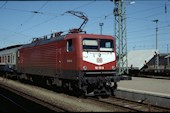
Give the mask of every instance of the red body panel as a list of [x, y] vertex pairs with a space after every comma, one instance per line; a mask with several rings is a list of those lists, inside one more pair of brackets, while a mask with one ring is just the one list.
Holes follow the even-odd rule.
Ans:
[[[116, 66], [116, 61], [101, 65], [100, 67], [99, 66], [91, 63], [83, 61], [83, 57], [82, 53], [83, 51], [82, 46], [82, 42], [83, 38], [91, 37], [89, 38], [113, 39], [115, 46], [115, 40], [114, 38], [110, 36], [100, 35], [78, 34], [67, 34], [63, 39], [59, 40], [52, 41], [48, 43], [32, 46], [24, 47], [19, 50], [20, 53], [18, 63], [18, 70], [20, 73], [33, 74], [37, 75], [50, 76], [52, 77], [57, 76], [63, 78], [73, 78], [77, 76], [79, 72], [84, 70], [82, 66], [88, 66], [87, 70], [96, 70], [94, 71], [101, 70], [112, 70], [112, 66]], [[67, 51], [67, 40], [70, 40], [68, 39], [72, 39], [73, 46], [73, 50], [70, 52]], [[116, 47], [114, 47], [114, 51], [116, 54]], [[105, 68], [104, 69], [100, 69], [101, 66]], [[99, 70], [94, 67], [98, 66]]]
[[47, 70], [47, 69], [51, 71], [51, 75], [53, 71], [53, 73], [55, 73], [56, 67], [56, 43], [52, 42], [54, 43], [46, 44], [47, 45], [42, 45], [30, 47], [20, 49], [20, 50], [19, 67], [21, 71], [21, 72], [31, 74], [39, 74], [37, 73], [43, 74], [41, 73], [48, 74], [45, 70]]

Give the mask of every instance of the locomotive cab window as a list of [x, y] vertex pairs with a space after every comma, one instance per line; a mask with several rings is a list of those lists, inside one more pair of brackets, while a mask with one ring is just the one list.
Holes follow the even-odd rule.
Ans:
[[67, 52], [71, 52], [73, 48], [72, 39], [69, 39], [67, 42]]
[[86, 50], [94, 51], [98, 51], [98, 40], [96, 39], [91, 39], [87, 38], [83, 40], [83, 50], [87, 51]]
[[101, 39], [100, 42], [100, 51], [113, 51], [113, 41], [108, 39]]
[[83, 50], [88, 51], [99, 51], [97, 50], [102, 51], [111, 51], [111, 53], [114, 49], [113, 42], [113, 40], [107, 39], [93, 39], [85, 38], [83, 41]]

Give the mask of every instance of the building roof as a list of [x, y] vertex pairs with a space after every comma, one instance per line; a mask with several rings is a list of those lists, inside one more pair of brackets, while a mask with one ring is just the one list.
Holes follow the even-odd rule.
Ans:
[[166, 55], [168, 56], [165, 56], [165, 58], [170, 58], [170, 55]]
[[150, 50], [138, 50], [130, 51], [127, 55], [128, 63], [128, 67], [131, 67], [132, 65], [132, 67], [140, 70], [144, 65], [146, 61], [146, 64], [148, 62], [154, 57], [155, 53], [156, 52], [158, 52], [156, 50], [152, 49]]
[[13, 46], [3, 47], [5, 48], [0, 48], [0, 51], [8, 50], [9, 49], [16, 48], [21, 46], [23, 45], [11, 45]]

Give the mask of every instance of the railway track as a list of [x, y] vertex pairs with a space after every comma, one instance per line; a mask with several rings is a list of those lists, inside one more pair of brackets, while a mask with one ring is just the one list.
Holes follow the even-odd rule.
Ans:
[[58, 93], [51, 91], [38, 87], [21, 83], [12, 80], [4, 79], [0, 78], [0, 87], [2, 87], [18, 95], [28, 99], [48, 108], [51, 110], [58, 112], [83, 112], [96, 112], [117, 111], [125, 111], [120, 109], [118, 110], [117, 108], [113, 108], [113, 106], [107, 107], [109, 106], [100, 106], [100, 104], [87, 100], [84, 98], [78, 98], [74, 96], [66, 95], [67, 94]]
[[12, 100], [12, 99], [1, 93], [0, 94], [0, 111], [1, 113], [8, 112], [21, 112], [28, 113], [30, 112], [26, 109], [24, 108], [26, 107], [24, 107], [18, 103]]
[[[121, 112], [119, 111], [126, 112], [137, 112], [135, 111], [144, 112], [161, 112], [166, 111], [164, 112], [170, 111], [170, 109], [156, 106], [149, 104], [141, 103], [127, 100], [113, 97], [103, 98], [93, 98], [87, 97], [86, 99], [84, 98], [77, 98], [73, 96], [69, 96], [65, 95], [64, 98], [67, 99], [68, 97], [68, 101], [71, 101], [71, 103], [66, 105], [70, 105], [66, 107], [70, 107], [71, 104], [73, 104], [73, 105], [72, 111], [76, 111], [77, 108], [74, 106], [76, 105], [80, 106], [78, 105], [82, 104], [79, 110], [77, 111], [84, 111], [84, 108], [88, 110], [89, 111], [97, 110], [100, 111], [104, 111]], [[50, 102], [45, 101], [40, 99], [41, 98], [35, 98], [37, 97], [28, 94], [24, 92], [22, 88], [20, 90], [22, 91], [18, 91], [15, 86], [14, 89], [10, 84], [9, 86], [0, 84], [0, 88], [1, 87], [10, 91], [18, 95], [28, 99], [41, 105], [47, 108], [48, 108], [53, 111], [62, 112], [70, 112], [70, 109], [68, 110], [62, 108], [62, 106], [60, 107], [56, 106], [55, 102], [53, 105], [52, 101]], [[19, 106], [22, 105], [18, 108], [23, 110], [26, 108], [21, 106], [23, 105], [21, 104], [19, 104]], [[6, 83], [8, 83], [8, 81], [3, 82]], [[40, 88], [38, 88], [34, 90], [38, 90]], [[51, 98], [49, 95], [48, 98]], [[57, 102], [58, 104], [58, 101], [54, 101]], [[15, 105], [16, 107], [17, 105], [17, 104]], [[93, 108], [90, 107], [93, 106]], [[96, 109], [94, 107], [95, 105]], [[101, 109], [101, 110], [98, 109], [102, 108]], [[13, 83], [12, 80], [11, 82]], [[20, 82], [19, 84], [21, 85]], [[0, 93], [2, 92], [1, 90]], [[51, 93], [50, 95], [52, 96]], [[72, 103], [75, 102], [77, 103]], [[88, 109], [90, 108], [91, 110]], [[41, 93], [43, 93], [42, 91]], [[43, 96], [42, 98], [44, 98]], [[24, 109], [22, 109], [23, 107]], [[1, 113], [1, 109], [0, 111]]]
[[152, 105], [150, 103], [146, 104], [147, 103], [138, 102], [127, 100], [115, 97], [111, 97], [107, 98], [97, 98], [99, 99], [95, 98], [89, 98], [95, 101], [100, 102], [104, 104], [113, 105], [121, 108], [125, 110], [125, 111], [132, 112], [130, 111], [141, 112], [169, 112], [170, 110], [170, 109], [158, 106]]
[[[19, 91], [7, 86], [0, 85], [0, 88], [5, 90], [9, 92], [4, 94], [0, 94], [0, 98], [4, 100], [7, 104], [10, 104], [14, 110], [15, 111], [18, 112], [23, 112], [25, 113], [36, 112], [34, 111], [41, 112], [39, 111], [44, 112], [69, 112], [68, 110], [61, 108], [52, 104], [52, 103], [45, 101], [42, 100], [34, 97], [25, 93]], [[31, 111], [29, 107], [25, 105], [29, 105], [24, 103], [28, 103], [29, 100], [31, 103], [31, 104], [29, 103], [31, 106], [31, 107], [35, 107], [34, 108], [30, 108], [33, 110]], [[24, 100], [22, 99], [21, 101], [21, 97], [22, 97], [26, 99], [28, 100]], [[7, 112], [9, 112], [9, 108], [7, 109], [6, 107]], [[10, 108], [10, 112], [14, 111], [11, 109]], [[19, 100], [16, 99], [17, 98], [19, 98]], [[12, 97], [9, 96], [12, 95]], [[33, 102], [35, 104], [32, 104]], [[8, 94], [8, 97], [7, 95]], [[15, 99], [14, 98], [15, 96]], [[14, 99], [11, 99], [12, 98]]]

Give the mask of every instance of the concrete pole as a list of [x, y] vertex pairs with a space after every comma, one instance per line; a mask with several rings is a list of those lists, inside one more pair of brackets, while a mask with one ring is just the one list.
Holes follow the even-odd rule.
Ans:
[[158, 24], [157, 24], [159, 20], [157, 19], [152, 21], [156, 23], [156, 52], [157, 50], [156, 58], [156, 63], [155, 61], [156, 65], [156, 69], [159, 69], [159, 61], [158, 48]]

